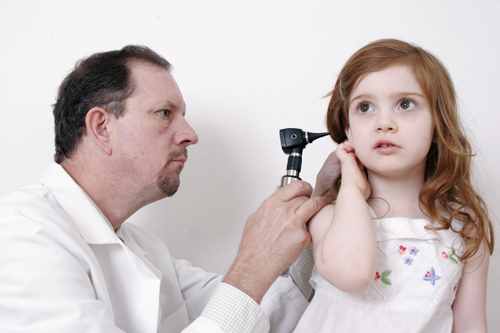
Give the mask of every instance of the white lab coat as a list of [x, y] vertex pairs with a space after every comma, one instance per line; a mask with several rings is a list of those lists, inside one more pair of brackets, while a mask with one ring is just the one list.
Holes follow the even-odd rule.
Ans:
[[[83, 191], [59, 165], [53, 164], [41, 178], [41, 182], [26, 187], [0, 200], [0, 331], [61, 332], [142, 332], [223, 332], [218, 326], [200, 314], [221, 281], [221, 277], [191, 266], [187, 261], [172, 259], [163, 241], [138, 226], [125, 222], [115, 234]], [[270, 318], [272, 332], [291, 332], [308, 303], [289, 279], [280, 278], [263, 300], [262, 307]]]

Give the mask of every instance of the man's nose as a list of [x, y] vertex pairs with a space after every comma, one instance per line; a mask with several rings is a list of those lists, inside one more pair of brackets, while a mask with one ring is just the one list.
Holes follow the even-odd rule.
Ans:
[[180, 121], [179, 127], [174, 139], [176, 145], [182, 146], [181, 145], [186, 147], [190, 145], [195, 144], [198, 142], [198, 137], [196, 133], [192, 127], [190, 126], [184, 117], [183, 116], [181, 120]]

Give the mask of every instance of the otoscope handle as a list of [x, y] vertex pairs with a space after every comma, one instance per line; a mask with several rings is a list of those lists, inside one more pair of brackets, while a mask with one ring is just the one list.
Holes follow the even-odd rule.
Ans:
[[281, 187], [282, 187], [292, 182], [297, 180], [301, 180], [302, 179], [298, 176], [301, 170], [302, 159], [301, 152], [293, 152], [289, 155], [288, 160], [286, 173], [287, 174], [282, 177], [281, 182]]
[[282, 187], [291, 183], [297, 180], [301, 180], [301, 178], [297, 176], [293, 175], [289, 175], [288, 172], [289, 171], [295, 171], [293, 170], [287, 170], [287, 175], [285, 175], [281, 178], [281, 182], [280, 187]]
[[[283, 176], [281, 180], [281, 184], [280, 188], [291, 183], [297, 180], [302, 180], [300, 179], [302, 178], [298, 177], [299, 171], [297, 170], [292, 169], [288, 169], [286, 173], [287, 174]], [[290, 267], [289, 267], [280, 275], [284, 277], [289, 277], [289, 273]]]
[[[299, 172], [297, 170], [293, 170], [289, 169], [288, 171], [287, 169], [287, 174], [282, 177], [281, 182], [281, 186], [279, 187], [282, 187], [291, 183], [297, 180], [301, 180], [300, 176], [299, 178], [298, 176]], [[290, 276], [289, 275], [290, 266], [281, 274], [281, 276], [286, 277]]]

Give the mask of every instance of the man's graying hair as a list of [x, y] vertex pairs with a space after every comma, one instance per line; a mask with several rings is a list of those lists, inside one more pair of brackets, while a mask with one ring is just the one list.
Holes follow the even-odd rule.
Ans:
[[55, 162], [60, 163], [66, 158], [70, 158], [85, 133], [85, 120], [87, 112], [94, 107], [101, 107], [117, 117], [124, 115], [124, 100], [133, 93], [135, 86], [128, 63], [132, 60], [142, 60], [170, 71], [172, 65], [161, 56], [147, 47], [135, 45], [127, 45], [120, 50], [98, 53], [94, 54], [77, 62], [73, 71], [69, 73], [60, 86], [56, 103], [54, 105], [53, 112], [55, 124]]

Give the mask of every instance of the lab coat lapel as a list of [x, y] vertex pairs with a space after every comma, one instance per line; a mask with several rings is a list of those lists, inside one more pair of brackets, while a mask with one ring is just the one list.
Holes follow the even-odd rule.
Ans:
[[189, 320], [185, 303], [181, 293], [176, 271], [174, 266], [172, 260], [168, 260], [171, 256], [165, 244], [159, 240], [153, 240], [147, 236], [147, 232], [130, 223], [124, 223], [117, 233], [124, 240], [126, 245], [139, 256], [146, 266], [161, 279], [161, 285], [159, 293], [159, 299], [160, 309], [159, 316], [160, 328], [158, 332], [166, 333], [171, 332], [179, 332], [189, 324]]
[[[76, 224], [75, 219], [80, 222], [86, 217], [92, 216], [96, 213], [94, 207], [90, 208], [86, 204], [88, 200], [81, 189], [65, 171], [59, 164], [53, 163], [41, 177], [40, 182], [50, 190], [60, 205], [63, 211], [74, 224], [67, 226], [67, 233], [73, 237], [77, 247], [79, 248], [88, 265], [89, 273], [89, 277], [94, 288], [96, 298], [102, 301], [105, 305], [112, 318], [114, 318], [114, 313], [105, 280], [99, 261], [83, 236], [82, 231], [79, 227], [82, 223]], [[75, 207], [79, 207], [80, 203], [89, 210], [85, 212], [82, 210], [76, 211]], [[82, 237], [78, 237], [78, 231]], [[97, 211], [97, 215], [101, 218]]]
[[129, 254], [131, 261], [135, 268], [145, 274], [150, 276], [155, 277], [161, 280], [162, 276], [162, 272], [157, 269], [147, 258], [147, 254], [135, 241], [126, 231], [121, 228], [116, 232], [124, 242], [125, 246], [124, 247], [125, 251]]
[[65, 171], [59, 164], [53, 164], [41, 178], [41, 182], [51, 190], [61, 206], [74, 223], [83, 238], [91, 248], [94, 256], [92, 260], [96, 262], [91, 273], [92, 282], [96, 291], [96, 296], [107, 304], [114, 317], [116, 325], [127, 332], [157, 332], [158, 326], [159, 304], [159, 297], [162, 274], [158, 269], [142, 260], [146, 253], [128, 238], [128, 245], [123, 243], [115, 232], [109, 226], [101, 214], [83, 191]]
[[120, 244], [119, 239], [87, 196], [83, 190], [59, 164], [54, 163], [41, 178], [41, 182], [50, 189], [62, 207], [72, 220], [87, 243], [92, 244]]

